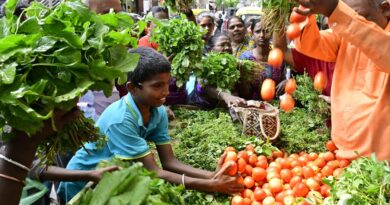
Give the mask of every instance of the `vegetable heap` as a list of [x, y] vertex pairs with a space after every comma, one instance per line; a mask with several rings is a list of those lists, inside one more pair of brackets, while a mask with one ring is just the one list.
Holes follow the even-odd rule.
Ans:
[[109, 205], [113, 204], [130, 205], [169, 205], [171, 204], [184, 205], [184, 201], [182, 197], [182, 193], [184, 189], [183, 186], [175, 186], [168, 183], [161, 179], [157, 178], [155, 173], [149, 171], [144, 168], [141, 163], [118, 162], [114, 160], [113, 162], [109, 162], [106, 164], [117, 165], [122, 165], [123, 169], [109, 173], [105, 173], [100, 181], [94, 189], [90, 188], [84, 189], [77, 195], [72, 200], [71, 204], [76, 205]]
[[[6, 5], [6, 16], [0, 19], [0, 127], [4, 127], [1, 133], [2, 140], [7, 140], [14, 136], [12, 129], [24, 132], [31, 136], [43, 128], [44, 121], [54, 117], [54, 110], [68, 111], [75, 107], [76, 100], [88, 90], [103, 90], [106, 96], [111, 95], [114, 80], [119, 77], [119, 84], [127, 81], [126, 73], [134, 69], [138, 60], [138, 55], [128, 53], [126, 45], [136, 46], [137, 38], [131, 37], [133, 21], [129, 15], [112, 13], [101, 15], [97, 15], [79, 1], [66, 1], [51, 9], [37, 2], [32, 2], [31, 6], [25, 9], [23, 16], [17, 18], [13, 14], [18, 0], [7, 0]], [[65, 149], [77, 149], [86, 141], [97, 140], [96, 130], [91, 122], [81, 116], [75, 122], [70, 124], [55, 136], [49, 137], [49, 141], [42, 144], [44, 150], [53, 150], [47, 155], [52, 156], [54, 151], [61, 152], [61, 146]], [[55, 123], [51, 124], [55, 130]]]
[[194, 72], [197, 76], [201, 71], [201, 66], [202, 52], [204, 45], [202, 38], [203, 32], [201, 28], [185, 18], [181, 18], [173, 19], [168, 22], [155, 22], [159, 25], [153, 30], [153, 39], [159, 46], [158, 50], [163, 52], [165, 56], [169, 57], [174, 55], [172, 62], [172, 68], [171, 72], [172, 76], [176, 78], [177, 85], [180, 86], [187, 82], [191, 73]]

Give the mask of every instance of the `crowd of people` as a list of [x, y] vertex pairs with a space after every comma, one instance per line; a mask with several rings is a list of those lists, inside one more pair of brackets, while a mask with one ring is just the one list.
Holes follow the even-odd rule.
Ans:
[[[178, 104], [189, 104], [209, 109], [218, 106], [243, 105], [248, 100], [261, 100], [260, 91], [263, 80], [271, 77], [283, 91], [288, 65], [297, 75], [306, 71], [313, 79], [317, 72], [321, 71], [325, 73], [329, 83], [323, 94], [331, 105], [332, 125], [332, 138], [338, 147], [338, 157], [351, 159], [356, 157], [356, 151], [363, 156], [375, 152], [380, 159], [390, 161], [390, 118], [388, 114], [390, 110], [390, 57], [390, 2], [386, 0], [295, 0], [306, 9], [294, 8], [297, 13], [308, 16], [308, 21], [304, 26], [300, 37], [291, 42], [287, 41], [283, 28], [276, 32], [269, 31], [260, 18], [245, 23], [240, 17], [234, 16], [227, 21], [227, 32], [222, 31], [218, 26], [212, 13], [204, 13], [195, 19], [192, 13], [187, 13], [188, 18], [207, 30], [203, 37], [205, 44], [204, 55], [210, 52], [222, 52], [231, 54], [241, 60], [250, 60], [259, 64], [262, 69], [252, 71], [252, 79], [241, 79], [230, 92], [219, 91], [214, 87], [201, 85], [198, 79], [192, 80], [182, 87], [177, 87], [170, 73], [171, 68], [170, 63], [172, 56], [164, 56], [158, 52], [158, 45], [150, 39], [155, 25], [150, 22], [144, 36], [139, 38], [139, 48], [128, 51], [140, 54], [140, 60], [135, 70], [129, 73], [126, 85], [113, 87], [115, 97], [107, 99], [98, 92], [89, 92], [90, 100], [81, 99], [79, 106], [100, 105], [98, 113], [93, 114], [97, 126], [108, 139], [107, 143], [101, 148], [97, 148], [96, 143], [88, 143], [71, 158], [66, 168], [52, 167], [48, 169], [36, 169], [30, 176], [37, 175], [39, 180], [48, 180], [61, 181], [58, 191], [62, 203], [67, 202], [83, 188], [88, 180], [98, 182], [103, 172], [118, 169], [114, 166], [103, 170], [95, 170], [96, 165], [102, 160], [117, 158], [141, 162], [147, 169], [155, 171], [159, 177], [176, 184], [182, 184], [187, 188], [208, 192], [233, 193], [240, 191], [244, 188], [235, 178], [223, 174], [229, 165], [222, 166], [223, 155], [215, 171], [201, 170], [182, 163], [175, 157], [168, 132], [168, 117], [174, 117], [168, 106]], [[6, 142], [0, 150], [2, 156], [29, 167], [33, 161], [36, 148], [40, 141], [55, 131], [50, 128], [50, 123], [46, 123], [45, 129], [34, 138], [21, 133], [19, 140]], [[20, 182], [29, 174], [19, 167], [9, 167], [9, 159], [0, 161], [0, 204], [18, 204], [22, 187]], [[112, 8], [116, 11], [120, 11], [120, 0], [90, 0], [85, 4], [98, 13], [106, 13]], [[276, 68], [267, 64], [267, 57], [273, 47], [279, 47], [284, 53], [284, 63]], [[156, 19], [169, 19], [168, 9], [161, 7], [153, 7], [150, 14]], [[80, 112], [74, 111], [70, 113], [57, 113], [58, 128]], [[329, 30], [322, 24], [320, 30], [314, 14], [320, 14], [328, 18]], [[162, 167], [158, 166], [147, 142], [155, 143]], [[23, 148], [23, 153], [17, 152]]]

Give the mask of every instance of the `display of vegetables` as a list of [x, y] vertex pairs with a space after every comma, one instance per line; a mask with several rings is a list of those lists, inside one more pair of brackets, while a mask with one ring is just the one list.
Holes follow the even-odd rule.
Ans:
[[158, 49], [167, 57], [173, 57], [171, 74], [176, 80], [178, 86], [182, 85], [189, 80], [190, 73], [194, 73], [196, 75], [201, 72], [202, 66], [201, 67], [202, 53], [204, 47], [204, 43], [202, 39], [203, 32], [201, 28], [185, 18], [184, 16], [180, 18], [172, 19], [167, 22], [159, 22], [155, 21], [158, 26], [153, 31], [152, 39], [159, 45]]
[[[113, 14], [97, 15], [79, 1], [64, 1], [54, 8], [49, 8], [35, 1], [23, 12], [24, 18], [13, 16], [17, 0], [8, 0], [5, 5], [7, 15], [1, 19], [0, 40], [0, 127], [4, 127], [1, 133], [1, 140], [7, 140], [13, 137], [13, 129], [24, 132], [31, 136], [37, 133], [43, 127], [43, 121], [53, 118], [55, 110], [68, 111], [74, 107], [77, 100], [89, 89], [103, 91], [107, 96], [111, 95], [114, 80], [118, 77], [121, 84], [127, 81], [126, 73], [134, 69], [137, 64], [138, 56], [127, 52], [127, 46], [136, 46], [137, 38], [131, 37], [133, 21], [127, 14]], [[67, 126], [60, 132], [42, 144], [42, 150], [48, 151], [47, 155], [52, 156], [54, 152], [67, 151], [77, 149], [86, 141], [93, 141], [99, 137], [91, 121], [81, 117]], [[56, 125], [52, 123], [54, 130]]]

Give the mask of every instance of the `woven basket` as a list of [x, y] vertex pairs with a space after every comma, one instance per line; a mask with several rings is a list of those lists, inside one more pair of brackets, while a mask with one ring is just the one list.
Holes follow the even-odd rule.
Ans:
[[242, 134], [249, 136], [255, 136], [261, 138], [265, 140], [275, 140], [279, 135], [280, 131], [280, 127], [279, 110], [270, 104], [265, 102], [253, 101], [247, 101], [247, 107], [233, 107], [233, 109], [238, 115], [240, 120], [243, 125], [243, 129]]

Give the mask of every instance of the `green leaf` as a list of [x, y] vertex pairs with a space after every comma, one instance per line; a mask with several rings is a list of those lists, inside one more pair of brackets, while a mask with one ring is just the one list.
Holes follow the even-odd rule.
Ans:
[[60, 103], [64, 101], [68, 101], [77, 98], [75, 97], [80, 97], [82, 93], [84, 93], [88, 90], [90, 86], [94, 84], [93, 82], [87, 80], [83, 80], [85, 81], [82, 81], [77, 84], [77, 88], [74, 89], [67, 93], [63, 95], [55, 96], [53, 99], [55, 103]]
[[31, 17], [26, 20], [22, 22], [19, 28], [19, 32], [24, 33], [32, 34], [37, 33], [41, 31], [41, 27], [39, 25], [38, 21], [36, 17]]
[[45, 52], [52, 48], [54, 48], [53, 47], [57, 41], [54, 37], [52, 37], [44, 36], [38, 40], [36, 44], [36, 48], [33, 50], [36, 52]]
[[112, 64], [113, 68], [122, 72], [128, 72], [133, 71], [136, 67], [138, 63], [139, 59], [139, 54], [129, 53], [128, 52], [126, 47], [117, 45], [109, 49], [111, 59], [110, 60], [110, 64]]
[[8, 64], [3, 66], [0, 71], [0, 84], [11, 84], [13, 83], [15, 78], [16, 72], [17, 63], [11, 63], [13, 64]]
[[51, 24], [46, 24], [42, 25], [43, 31], [48, 35], [53, 36], [51, 37], [56, 37], [67, 43], [69, 45], [73, 47], [78, 49], [82, 48], [82, 42], [79, 36], [72, 32], [64, 30], [66, 29], [66, 26], [62, 23], [59, 21], [57, 21]]

